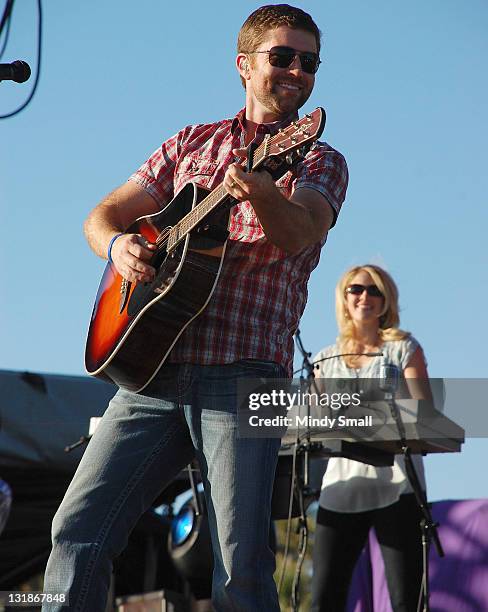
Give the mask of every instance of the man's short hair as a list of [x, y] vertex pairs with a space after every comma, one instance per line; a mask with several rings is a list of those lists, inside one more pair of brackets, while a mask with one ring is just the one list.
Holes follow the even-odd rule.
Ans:
[[[246, 20], [239, 31], [237, 43], [237, 53], [248, 53], [256, 50], [271, 30], [284, 26], [309, 32], [315, 37], [317, 48], [317, 53], [320, 53], [321, 41], [321, 32], [310, 15], [301, 9], [286, 4], [264, 5], [254, 11]], [[241, 80], [245, 88], [245, 82], [241, 76]]]
[[321, 32], [310, 15], [301, 9], [285, 4], [279, 4], [275, 5], [266, 5], [259, 8], [252, 13], [246, 20], [239, 31], [237, 45], [237, 53], [254, 52], [257, 48], [266, 37], [270, 30], [276, 29], [282, 26], [287, 26], [291, 28], [303, 30], [312, 33], [316, 39], [317, 51], [319, 54], [321, 43]]

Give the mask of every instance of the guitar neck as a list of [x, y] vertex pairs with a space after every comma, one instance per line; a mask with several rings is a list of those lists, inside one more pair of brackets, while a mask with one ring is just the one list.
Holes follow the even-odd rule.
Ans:
[[[253, 153], [251, 162], [249, 165], [252, 171], [257, 168], [264, 162], [266, 168], [272, 175], [275, 180], [281, 176], [309, 149], [321, 134], [325, 124], [325, 111], [319, 107], [313, 113], [305, 115], [303, 119], [294, 121], [285, 128], [281, 128], [275, 136], [266, 135], [263, 141]], [[165, 249], [169, 252], [195, 228], [206, 216], [218, 206], [224, 203], [229, 196], [222, 183], [208, 195], [170, 230]]]
[[[222, 183], [202, 200], [192, 211], [183, 217], [170, 231], [167, 244], [167, 252], [171, 252], [177, 245], [182, 240], [211, 212], [218, 206], [224, 203], [229, 196]], [[252, 163], [252, 170], [256, 169], [267, 156], [267, 145], [270, 139], [268, 135], [263, 142], [258, 146], [254, 152]]]
[[195, 228], [211, 211], [224, 202], [228, 194], [222, 184], [207, 196], [189, 213], [182, 218], [170, 231], [167, 244], [167, 251], [169, 252]]

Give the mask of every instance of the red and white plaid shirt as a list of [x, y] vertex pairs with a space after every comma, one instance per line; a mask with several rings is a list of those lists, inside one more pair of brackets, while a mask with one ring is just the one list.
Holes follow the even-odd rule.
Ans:
[[[293, 355], [293, 337], [307, 301], [307, 283], [311, 272], [318, 264], [321, 248], [325, 241], [309, 246], [297, 254], [289, 255], [268, 241], [250, 202], [242, 202], [231, 209], [227, 247], [218, 283], [206, 308], [183, 332], [169, 356], [169, 361], [176, 363], [221, 364], [244, 359], [263, 359], [281, 363], [291, 374]], [[223, 181], [226, 169], [237, 160], [231, 150], [244, 147], [244, 108], [233, 118], [210, 124], [188, 126], [162, 144], [130, 179], [140, 184], [163, 208], [187, 182], [195, 182], [213, 190]], [[323, 194], [337, 216], [345, 197], [348, 179], [347, 167], [344, 157], [325, 143], [319, 143], [319, 147], [308, 153], [292, 174], [288, 172], [276, 183], [287, 199], [299, 188], [312, 188]], [[258, 145], [267, 133], [275, 134], [280, 127], [285, 127], [293, 118], [284, 121], [258, 126], [255, 141]]]

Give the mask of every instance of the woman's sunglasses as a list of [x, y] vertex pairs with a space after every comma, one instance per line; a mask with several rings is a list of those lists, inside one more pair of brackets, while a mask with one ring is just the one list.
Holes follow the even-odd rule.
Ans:
[[317, 71], [321, 62], [321, 61], [317, 53], [311, 52], [300, 52], [290, 47], [284, 46], [276, 46], [266, 51], [260, 51], [248, 52], [251, 53], [267, 53], [269, 56], [269, 62], [272, 66], [280, 68], [285, 68], [289, 67], [297, 56], [300, 58], [301, 67], [304, 72], [308, 74], [315, 74]]
[[349, 293], [353, 295], [361, 295], [365, 290], [368, 296], [375, 297], [383, 297], [383, 295], [379, 289], [376, 285], [372, 285], [350, 284], [346, 289], [346, 293]]

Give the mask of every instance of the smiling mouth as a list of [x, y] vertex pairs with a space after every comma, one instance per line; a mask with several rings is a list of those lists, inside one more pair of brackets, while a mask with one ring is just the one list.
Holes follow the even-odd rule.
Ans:
[[300, 91], [301, 87], [297, 85], [291, 83], [285, 82], [277, 82], [278, 86], [289, 91]]

